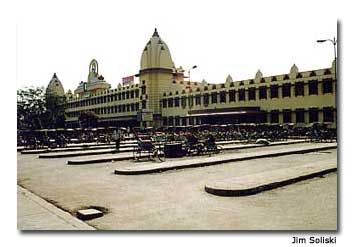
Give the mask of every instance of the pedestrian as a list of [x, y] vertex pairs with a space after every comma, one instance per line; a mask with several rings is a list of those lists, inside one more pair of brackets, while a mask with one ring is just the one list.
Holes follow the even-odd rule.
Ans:
[[113, 136], [116, 146], [116, 150], [114, 151], [119, 152], [120, 146], [120, 142], [121, 136], [120, 129], [116, 129], [118, 130], [114, 130], [114, 132]]

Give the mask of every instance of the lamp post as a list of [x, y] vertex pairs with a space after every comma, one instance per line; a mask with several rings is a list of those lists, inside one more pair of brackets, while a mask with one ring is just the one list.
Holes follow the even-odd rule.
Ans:
[[334, 64], [335, 68], [334, 75], [335, 83], [337, 80], [337, 56], [336, 49], [337, 41], [335, 37], [332, 39], [334, 40], [330, 39], [323, 39], [317, 40], [317, 43], [323, 43], [328, 41], [332, 43], [333, 44], [334, 52]]
[[[328, 41], [332, 43], [334, 50], [334, 79], [335, 83], [337, 83], [337, 54], [336, 49], [337, 41], [335, 37], [332, 39], [334, 40], [330, 39], [323, 39], [317, 40], [317, 43], [323, 43]], [[338, 105], [337, 102], [337, 95], [336, 93], [335, 99], [336, 105]], [[337, 127], [337, 119], [335, 116], [335, 122]], [[334, 85], [336, 85], [336, 89], [337, 88], [337, 84]]]
[[[192, 101], [190, 93], [191, 89], [191, 78], [190, 74], [191, 70], [195, 69], [196, 67], [197, 69], [197, 65], [195, 65], [191, 67], [188, 71], [188, 79], [189, 77], [188, 86], [188, 100], [189, 110], [191, 109], [192, 105]], [[189, 117], [189, 121], [188, 119], [190, 125], [192, 125], [190, 120], [191, 120]]]

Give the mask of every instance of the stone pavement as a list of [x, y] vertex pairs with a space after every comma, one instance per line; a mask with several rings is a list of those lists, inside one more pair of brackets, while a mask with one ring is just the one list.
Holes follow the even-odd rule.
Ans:
[[201, 158], [190, 160], [183, 160], [175, 161], [173, 160], [159, 163], [149, 162], [148, 164], [140, 165], [132, 167], [127, 167], [119, 168], [114, 171], [115, 174], [126, 175], [136, 175], [143, 174], [164, 172], [164, 171], [181, 169], [207, 166], [227, 163], [228, 162], [241, 161], [245, 160], [279, 156], [293, 154], [306, 153], [337, 148], [337, 144], [329, 143], [320, 143], [309, 147], [291, 147], [284, 150], [266, 150], [257, 152], [243, 153], [230, 153], [209, 157]]
[[97, 230], [84, 222], [74, 217], [70, 214], [60, 209], [29, 191], [23, 187], [17, 186], [17, 226], [18, 230]]
[[321, 161], [294, 167], [278, 169], [266, 172], [243, 176], [230, 178], [223, 180], [214, 182], [210, 182], [205, 185], [205, 191], [211, 194], [222, 196], [246, 196], [256, 194], [264, 191], [273, 189], [308, 179], [324, 175], [331, 172], [335, 172], [337, 169], [336, 158], [331, 160]]

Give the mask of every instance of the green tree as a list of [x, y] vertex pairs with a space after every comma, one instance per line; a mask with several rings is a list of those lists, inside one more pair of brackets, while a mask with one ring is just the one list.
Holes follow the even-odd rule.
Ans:
[[86, 112], [81, 113], [78, 119], [81, 127], [87, 128], [92, 127], [97, 127], [98, 117], [95, 113], [90, 111], [86, 111]]
[[17, 121], [18, 129], [30, 129], [53, 128], [60, 128], [65, 127], [65, 97], [62, 97], [54, 95], [46, 95], [44, 87], [28, 87], [17, 90]]
[[31, 87], [29, 88], [25, 88], [17, 90], [17, 124], [19, 129], [36, 129], [43, 128], [42, 121], [46, 114], [45, 91], [43, 87]]
[[46, 117], [49, 122], [47, 123], [50, 128], [61, 128], [65, 127], [65, 97], [63, 97], [55, 95], [46, 95]]

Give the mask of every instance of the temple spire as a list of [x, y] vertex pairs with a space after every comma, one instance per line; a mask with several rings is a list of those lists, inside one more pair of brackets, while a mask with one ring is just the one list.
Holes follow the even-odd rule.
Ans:
[[157, 31], [157, 28], [155, 28], [153, 35], [153, 37], [159, 37], [159, 35]]

